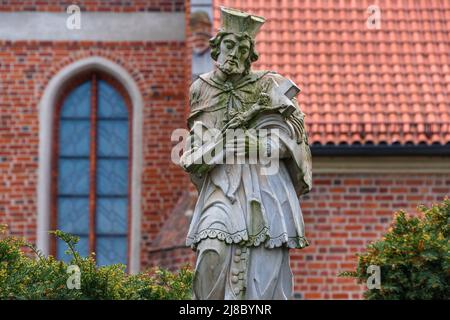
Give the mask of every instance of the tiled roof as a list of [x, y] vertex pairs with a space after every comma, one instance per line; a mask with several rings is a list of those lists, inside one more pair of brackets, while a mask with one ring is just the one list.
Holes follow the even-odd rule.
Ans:
[[[257, 48], [261, 59], [255, 63], [254, 69], [269, 69], [291, 78], [304, 90], [298, 98], [305, 115], [311, 143], [322, 144], [383, 144], [422, 144], [450, 144], [450, 0], [413, 1], [365, 1], [347, 0], [335, 1], [313, 0], [308, 1], [292, 0], [223, 0], [214, 2], [214, 32], [220, 24], [219, 5], [227, 6], [264, 16], [267, 20], [257, 38]], [[369, 15], [367, 8], [375, 2], [381, 10], [381, 29], [370, 29], [365, 25]]]

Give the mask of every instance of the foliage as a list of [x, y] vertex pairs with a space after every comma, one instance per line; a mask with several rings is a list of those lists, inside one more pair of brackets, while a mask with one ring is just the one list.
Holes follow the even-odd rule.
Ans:
[[[164, 299], [190, 299], [192, 278], [192, 270], [187, 266], [183, 267], [178, 273], [172, 273], [159, 267], [144, 273], [130, 275], [126, 273], [125, 266], [120, 264], [101, 267], [96, 266], [94, 253], [88, 258], [81, 257], [74, 247], [79, 238], [56, 230], [53, 234], [65, 242], [69, 248], [66, 253], [72, 255], [70, 264], [56, 260], [53, 256], [46, 257], [31, 245], [20, 239], [4, 236], [0, 240], [0, 299], [121, 299], [131, 299], [135, 300], [147, 299], [151, 300]], [[81, 289], [69, 289], [67, 283], [71, 274], [67, 273], [69, 265], [77, 265], [81, 273]], [[36, 260], [26, 256], [21, 248], [27, 246], [37, 254]], [[5, 226], [0, 226], [0, 236], [5, 233]]]
[[359, 283], [365, 283], [370, 275], [365, 272], [370, 265], [380, 266], [381, 274], [381, 289], [374, 289], [368, 290], [364, 293], [365, 299], [450, 299], [450, 243], [449, 239], [450, 213], [450, 200], [446, 199], [440, 204], [427, 208], [423, 206], [419, 207], [421, 215], [412, 217], [402, 211], [395, 214], [393, 223], [391, 227], [382, 239], [369, 245], [366, 252], [358, 255], [358, 263], [356, 271], [340, 273], [340, 276], [357, 278]]

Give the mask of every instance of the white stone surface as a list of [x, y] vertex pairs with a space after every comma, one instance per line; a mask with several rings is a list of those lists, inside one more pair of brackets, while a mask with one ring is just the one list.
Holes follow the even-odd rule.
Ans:
[[66, 27], [66, 22], [70, 15], [64, 12], [60, 13], [54, 12], [0, 12], [0, 40], [10, 40], [14, 41], [21, 40], [64, 41], [166, 41], [183, 41], [185, 37], [185, 12], [177, 13], [146, 12], [124, 13], [96, 12], [81, 12], [81, 29], [72, 30]]

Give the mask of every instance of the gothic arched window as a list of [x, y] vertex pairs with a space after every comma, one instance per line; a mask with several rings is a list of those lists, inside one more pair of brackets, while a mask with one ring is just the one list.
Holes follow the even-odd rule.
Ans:
[[[132, 112], [129, 96], [118, 82], [102, 73], [92, 72], [74, 79], [64, 91], [58, 102], [55, 115], [52, 181], [52, 217], [51, 226], [53, 230], [58, 229], [76, 235], [80, 238], [77, 249], [85, 257], [91, 252], [95, 252], [98, 266], [116, 263], [128, 264], [129, 250], [130, 201], [131, 145], [130, 139]], [[61, 240], [52, 240], [51, 245], [51, 252], [59, 259], [67, 261], [71, 258], [63, 252], [68, 249]]]

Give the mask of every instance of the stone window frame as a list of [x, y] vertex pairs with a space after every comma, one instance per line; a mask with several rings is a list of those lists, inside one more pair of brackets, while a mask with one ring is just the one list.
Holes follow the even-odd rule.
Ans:
[[141, 210], [141, 187], [143, 139], [142, 135], [143, 101], [142, 95], [137, 84], [127, 70], [123, 67], [105, 58], [97, 56], [81, 59], [63, 68], [49, 81], [39, 104], [39, 159], [37, 193], [38, 197], [37, 228], [37, 247], [45, 254], [51, 254], [51, 238], [47, 231], [51, 230], [52, 194], [52, 161], [55, 142], [54, 135], [54, 118], [60, 92], [74, 79], [87, 72], [96, 71], [109, 76], [120, 84], [129, 96], [133, 112], [131, 122], [132, 131], [131, 144], [132, 148], [130, 186], [131, 191], [130, 202], [131, 206], [129, 224], [129, 262], [128, 269], [130, 273], [137, 273], [140, 269]]

